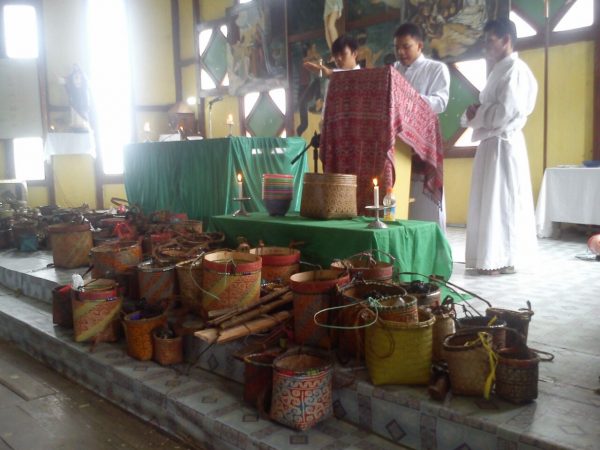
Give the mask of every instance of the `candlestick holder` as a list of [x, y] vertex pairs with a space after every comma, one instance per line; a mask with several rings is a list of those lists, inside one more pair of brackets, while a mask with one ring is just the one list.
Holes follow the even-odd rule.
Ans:
[[233, 124], [231, 123], [229, 123], [227, 124], [228, 128], [228, 137], [232, 137], [234, 135], [232, 134], [233, 128]]
[[375, 211], [376, 215], [375, 217], [375, 221], [368, 223], [370, 224], [366, 227], [368, 228], [377, 229], [385, 229], [389, 227], [384, 223], [384, 222], [380, 220], [379, 215], [379, 211], [386, 211], [384, 210], [392, 208], [388, 206], [370, 205], [371, 206], [366, 206], [365, 209], [373, 211]]
[[251, 197], [236, 197], [232, 200], [237, 201], [241, 204], [240, 205], [239, 209], [232, 214], [234, 216], [247, 216], [249, 215], [245, 208], [244, 202], [251, 199]]

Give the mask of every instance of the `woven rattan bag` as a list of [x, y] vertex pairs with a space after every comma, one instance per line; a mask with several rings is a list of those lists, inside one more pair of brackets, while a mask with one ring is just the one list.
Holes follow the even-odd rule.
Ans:
[[414, 384], [423, 385], [429, 383], [432, 360], [432, 330], [435, 319], [429, 311], [419, 310], [419, 323], [407, 323], [379, 320], [372, 326], [365, 329], [365, 359], [371, 380], [374, 385], [395, 384]]

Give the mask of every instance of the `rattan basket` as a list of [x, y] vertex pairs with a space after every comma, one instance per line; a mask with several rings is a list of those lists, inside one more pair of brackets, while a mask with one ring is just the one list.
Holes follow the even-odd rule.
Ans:
[[305, 217], [321, 219], [342, 219], [357, 217], [357, 203], [356, 199], [357, 187], [357, 179], [356, 175], [328, 173], [327, 174], [305, 173], [304, 178], [302, 194], [300, 215]]
[[[448, 365], [452, 393], [456, 394], [478, 396], [484, 396], [486, 383], [491, 370], [489, 360], [489, 353], [483, 345], [478, 336], [478, 331], [462, 331], [446, 337], [443, 344], [444, 348], [444, 357]], [[487, 340], [488, 347], [491, 345], [492, 337], [489, 333], [483, 333], [484, 339]]]
[[371, 380], [374, 385], [393, 384], [428, 384], [430, 378], [432, 358], [432, 330], [435, 319], [429, 311], [419, 310], [419, 323], [406, 323], [380, 320], [374, 325], [365, 329], [365, 359]]

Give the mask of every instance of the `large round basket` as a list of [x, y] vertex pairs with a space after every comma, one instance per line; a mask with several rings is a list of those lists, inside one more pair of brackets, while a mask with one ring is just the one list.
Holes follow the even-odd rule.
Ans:
[[300, 251], [294, 248], [282, 247], [258, 247], [250, 250], [251, 254], [259, 255], [262, 259], [262, 279], [268, 282], [279, 282], [283, 284], [288, 284], [291, 276], [299, 271], [300, 263]]
[[339, 219], [352, 218], [357, 216], [357, 204], [356, 200], [357, 184], [357, 179], [356, 175], [328, 173], [324, 174], [314, 173], [305, 173], [304, 176], [300, 216], [321, 219]]
[[260, 289], [262, 262], [261, 257], [253, 254], [226, 250], [224, 251], [219, 250], [204, 255], [203, 262], [203, 275], [202, 284], [204, 293], [202, 301], [203, 311], [207, 313], [212, 310], [232, 308], [242, 306], [246, 306], [256, 303], [260, 296]]

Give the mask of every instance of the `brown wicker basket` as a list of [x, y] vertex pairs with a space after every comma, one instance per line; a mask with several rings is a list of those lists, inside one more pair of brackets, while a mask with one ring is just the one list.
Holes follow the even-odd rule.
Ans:
[[[524, 337], [523, 345], [527, 342], [529, 322], [534, 314], [529, 301], [527, 304], [528, 308], [515, 311], [498, 308], [487, 308], [486, 313], [488, 320], [495, 316], [506, 322], [508, 328], [514, 329]], [[514, 333], [508, 333], [506, 337], [506, 347], [512, 347], [520, 343], [517, 337]]]
[[154, 330], [152, 335], [153, 343], [153, 359], [158, 363], [162, 365], [180, 364], [183, 360], [183, 351], [182, 338], [181, 336], [177, 336], [169, 338], [159, 337], [158, 330]]
[[[444, 348], [444, 356], [448, 364], [451, 388], [452, 392], [456, 394], [478, 396], [484, 396], [485, 390], [486, 382], [490, 373], [489, 352], [484, 347], [476, 331], [462, 331], [446, 337], [443, 344]], [[490, 346], [491, 344], [491, 335], [484, 333], [484, 338]]]
[[357, 179], [356, 175], [341, 174], [329, 173], [325, 174], [311, 173], [305, 173], [304, 177], [300, 215], [305, 217], [321, 219], [339, 219], [352, 218], [357, 216], [357, 203], [356, 199], [357, 187]]
[[514, 347], [498, 350], [498, 364], [496, 370], [496, 378], [495, 391], [498, 396], [512, 403], [519, 404], [529, 403], [537, 398], [538, 394], [538, 367], [540, 359], [533, 350], [526, 348], [519, 348]]

